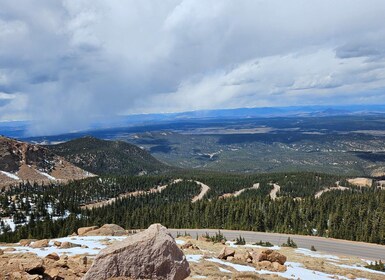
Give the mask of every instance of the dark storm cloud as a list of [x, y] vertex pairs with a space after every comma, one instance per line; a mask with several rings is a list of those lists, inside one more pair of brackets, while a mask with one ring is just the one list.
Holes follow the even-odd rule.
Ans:
[[297, 0], [293, 1], [261, 0], [221, 1], [205, 0], [125, 1], [121, 0], [101, 1], [0, 0], [0, 120], [19, 119], [35, 119], [30, 131], [34, 134], [59, 132], [84, 128], [96, 120], [127, 113], [181, 111], [186, 110], [251, 106], [273, 106], [346, 102], [347, 98], [352, 103], [385, 101], [384, 23], [385, 4], [382, 0], [362, 1], [319, 1]]

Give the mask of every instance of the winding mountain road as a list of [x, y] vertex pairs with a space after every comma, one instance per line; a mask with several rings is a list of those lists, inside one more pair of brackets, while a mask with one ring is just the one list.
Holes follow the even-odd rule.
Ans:
[[[299, 248], [305, 248], [309, 249], [313, 245], [318, 251], [330, 253], [343, 256], [345, 255], [354, 256], [370, 260], [380, 260], [385, 261], [385, 245], [380, 245], [368, 243], [343, 240], [330, 238], [296, 235], [245, 231], [221, 230], [221, 233], [229, 240], [233, 240], [240, 236], [244, 237], [247, 242], [269, 241], [275, 245], [280, 245], [286, 242], [288, 237], [292, 238]], [[219, 231], [215, 229], [169, 229], [175, 238], [178, 232], [183, 234], [186, 232], [195, 238], [196, 235], [200, 236], [206, 233], [213, 235]]]
[[210, 187], [203, 183], [198, 181], [193, 181], [196, 183], [201, 186], [201, 191], [197, 196], [193, 197], [192, 202], [193, 203], [194, 203], [202, 199], [203, 199], [203, 198], [210, 189]]

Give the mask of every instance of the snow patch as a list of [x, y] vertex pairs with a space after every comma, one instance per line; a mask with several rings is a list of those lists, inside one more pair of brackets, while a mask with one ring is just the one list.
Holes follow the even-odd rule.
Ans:
[[184, 240], [176, 239], [175, 240], [177, 245], [184, 245], [186, 242]]
[[269, 249], [276, 250], [280, 250], [281, 248], [282, 247], [278, 246], [275, 245], [271, 247], [267, 247], [258, 245], [248, 244], [242, 245], [238, 245], [234, 244], [237, 242], [233, 241], [226, 241], [226, 243], [229, 247], [236, 248], [240, 247], [251, 248]]
[[[279, 276], [288, 278], [289, 279], [302, 279], [323, 280], [329, 280], [335, 276], [335, 275], [330, 274], [322, 272], [311, 270], [306, 268], [300, 263], [290, 262], [286, 262], [287, 267], [287, 271], [282, 273], [275, 273], [273, 274], [278, 274]], [[262, 271], [258, 273], [265, 274], [271, 274], [271, 272], [269, 271]], [[346, 277], [338, 275], [338, 279], [340, 279], [349, 280]], [[359, 279], [363, 280], [363, 278], [357, 278], [355, 279]]]
[[186, 255], [186, 258], [188, 262], [194, 262], [199, 263], [203, 256], [204, 255]]
[[310, 250], [309, 249], [299, 248], [300, 249], [296, 249], [295, 252], [303, 254], [303, 255], [312, 257], [317, 258], [323, 258], [333, 260], [341, 260], [338, 256], [325, 254], [321, 254]]
[[385, 272], [373, 270], [371, 269], [356, 265], [350, 265], [340, 264], [330, 263], [333, 264], [335, 266], [337, 266], [343, 268], [353, 269], [367, 272], [371, 273], [382, 274], [380, 275], [385, 275]]
[[13, 220], [13, 218], [1, 218], [1, 221], [3, 221], [4, 225], [8, 225], [13, 233], [14, 230], [15, 232], [16, 225]]
[[[233, 268], [239, 272], [254, 272], [258, 274], [275, 274], [282, 277], [290, 279], [301, 279], [324, 280], [329, 280], [335, 276], [335, 275], [325, 273], [308, 269], [304, 267], [301, 263], [290, 262], [286, 262], [287, 270], [286, 272], [274, 272], [266, 270], [257, 270], [253, 267], [248, 266], [244, 265], [240, 265], [228, 262], [213, 258], [205, 260], [228, 266]], [[340, 279], [348, 280], [349, 279], [343, 276], [337, 275], [339, 280]], [[364, 278], [355, 278], [357, 279], [364, 280]]]
[[57, 181], [55, 180], [58, 180], [54, 177], [44, 172], [37, 170], [38, 172], [39, 173], [44, 176], [51, 180]]
[[254, 268], [246, 265], [233, 264], [233, 263], [223, 261], [219, 259], [214, 258], [210, 258], [205, 260], [212, 262], [217, 263], [231, 267], [240, 272], [256, 272], [258, 271]]
[[219, 267], [219, 269], [221, 272], [228, 273], [232, 273], [232, 272], [228, 270], [221, 267]]
[[[85, 254], [88, 255], [96, 255], [103, 249], [108, 246], [103, 242], [106, 241], [120, 241], [126, 238], [126, 236], [84, 236], [80, 237], [76, 236], [74, 237], [68, 237], [53, 239], [49, 242], [49, 247], [43, 248], [33, 248], [21, 246], [15, 246], [16, 251], [10, 252], [8, 253], [12, 253], [29, 252], [34, 253], [40, 257], [44, 257], [49, 254], [54, 252], [58, 254], [59, 256], [64, 254], [69, 256]], [[65, 241], [80, 245], [81, 246], [87, 246], [83, 248], [79, 247], [65, 249], [61, 249], [53, 245], [54, 241], [65, 242]], [[8, 247], [0, 247], [0, 249], [10, 248]]]
[[0, 171], [0, 173], [1, 173], [12, 179], [16, 180], [20, 180], [20, 178], [14, 174], [9, 172], [4, 171]]
[[279, 250], [281, 249], [281, 247], [276, 245], [269, 247], [257, 245], [249, 244], [245, 244], [247, 245], [243, 245], [244, 247], [251, 248], [259, 248], [264, 249]]

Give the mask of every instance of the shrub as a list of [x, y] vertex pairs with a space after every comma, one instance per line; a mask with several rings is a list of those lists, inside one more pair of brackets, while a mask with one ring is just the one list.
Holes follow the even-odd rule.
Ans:
[[241, 236], [239, 236], [236, 240], [235, 245], [245, 245], [246, 243], [245, 239]]
[[297, 244], [289, 237], [288, 236], [287, 243], [283, 243], [282, 246], [282, 247], [286, 247], [297, 248]]
[[312, 251], [317, 251], [315, 247], [312, 245], [310, 249]]
[[271, 243], [267, 241], [268, 242], [263, 242], [261, 239], [259, 242], [252, 244], [255, 245], [266, 247], [272, 247], [275, 246]]
[[379, 261], [375, 261], [374, 263], [372, 262], [369, 264], [364, 267], [366, 268], [379, 271], [385, 272], [385, 267], [384, 263], [380, 260]]
[[204, 237], [211, 241], [211, 242], [216, 243], [226, 242], [226, 239], [224, 235], [219, 231], [213, 236], [210, 236], [207, 232], [206, 235]]

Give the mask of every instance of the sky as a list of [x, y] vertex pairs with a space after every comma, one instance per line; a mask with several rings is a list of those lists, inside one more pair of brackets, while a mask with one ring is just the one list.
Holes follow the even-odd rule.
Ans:
[[127, 114], [175, 112], [223, 108], [291, 106], [298, 105], [385, 104], [385, 1], [381, 0], [181, 0], [86, 0], [59, 1], [45, 0], [0, 0], [0, 121], [31, 120], [30, 134], [51, 134], [87, 128], [91, 123]]

